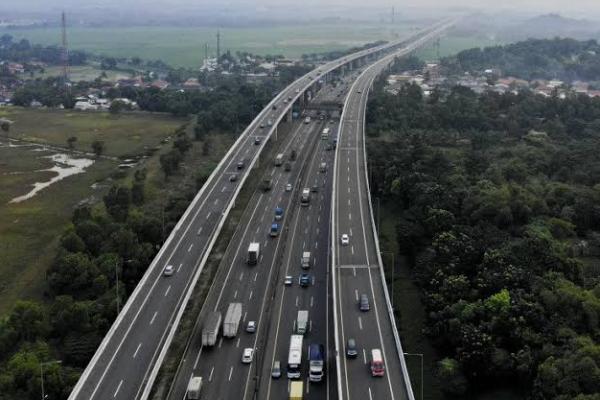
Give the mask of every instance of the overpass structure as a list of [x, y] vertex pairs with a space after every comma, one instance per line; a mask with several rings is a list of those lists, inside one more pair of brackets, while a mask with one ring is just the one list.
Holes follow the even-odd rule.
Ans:
[[[70, 395], [70, 400], [117, 399], [147, 399], [159, 369], [173, 338], [196, 283], [203, 269], [212, 248], [241, 189], [258, 160], [267, 142], [276, 136], [277, 127], [283, 120], [292, 120], [292, 109], [297, 105], [301, 106], [310, 100], [323, 84], [336, 74], [342, 74], [387, 55], [408, 43], [422, 40], [442, 25], [437, 24], [432, 28], [421, 31], [410, 38], [367, 49], [327, 63], [298, 79], [283, 90], [265, 107], [239, 137], [215, 169], [205, 184], [196, 196], [161, 248], [101, 343]], [[173, 266], [174, 274], [167, 278], [162, 275], [167, 264]], [[232, 174], [240, 175], [237, 180], [229, 180]], [[256, 145], [256, 138], [261, 138], [260, 144]]]
[[[446, 21], [414, 41], [406, 43], [391, 54], [384, 57], [365, 68], [352, 86], [346, 99], [340, 123], [338, 145], [335, 159], [332, 210], [332, 271], [334, 306], [334, 320], [339, 399], [414, 399], [413, 393], [387, 289], [374, 219], [368, 179], [364, 131], [365, 127], [365, 114], [369, 91], [375, 78], [385, 70], [396, 58], [407, 54], [443, 33], [453, 22]], [[385, 365], [384, 377], [372, 378], [368, 372], [374, 348], [382, 352]], [[346, 357], [348, 339], [353, 339], [359, 352], [357, 359], [350, 359]], [[368, 299], [370, 309], [366, 312], [361, 305], [363, 295]], [[342, 235], [348, 235], [348, 242], [340, 240]]]

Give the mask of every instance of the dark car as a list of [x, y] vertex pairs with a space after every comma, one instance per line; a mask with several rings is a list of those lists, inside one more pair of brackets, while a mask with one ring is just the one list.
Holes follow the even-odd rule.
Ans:
[[259, 137], [255, 137], [254, 142], [255, 145], [260, 145], [261, 143], [261, 138]]
[[299, 280], [299, 285], [302, 287], [306, 287], [310, 286], [311, 282], [311, 278], [309, 274], [304, 273], [300, 275]]
[[315, 185], [311, 187], [311, 192], [317, 193], [319, 190], [318, 186], [316, 185]]
[[349, 358], [356, 358], [358, 354], [356, 343], [355, 339], [351, 338], [350, 337], [347, 341], [346, 350], [346, 356]]
[[239, 161], [237, 164], [237, 169], [240, 170], [244, 168], [245, 166], [245, 162], [243, 161]]
[[233, 182], [237, 181], [238, 177], [238, 175], [236, 174], [231, 174], [229, 178], [230, 183], [231, 182]]

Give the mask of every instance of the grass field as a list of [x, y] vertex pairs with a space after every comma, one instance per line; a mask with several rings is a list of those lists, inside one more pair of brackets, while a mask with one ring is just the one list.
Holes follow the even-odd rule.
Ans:
[[[216, 28], [196, 27], [180, 28], [176, 27], [86, 28], [77, 27], [68, 29], [69, 48], [86, 50], [94, 53], [122, 57], [136, 56], [149, 60], [160, 59], [175, 66], [195, 67], [200, 65], [204, 55], [204, 44], [209, 43], [211, 55], [215, 53], [216, 43]], [[289, 57], [298, 57], [305, 53], [313, 53], [347, 48], [378, 40], [389, 40], [397, 34], [403, 35], [410, 32], [411, 26], [396, 26], [394, 33], [387, 25], [373, 24], [354, 25], [348, 24], [317, 24], [297, 26], [254, 28], [229, 28], [221, 29], [221, 50], [246, 51], [257, 54], [282, 54]], [[59, 44], [61, 36], [60, 28], [35, 28], [37, 29], [0, 30], [0, 35], [7, 32], [16, 38], [26, 38], [32, 42], [46, 45]]]
[[104, 141], [107, 155], [119, 157], [143, 153], [145, 147], [153, 147], [159, 144], [162, 139], [170, 135], [185, 120], [174, 118], [165, 114], [135, 113], [114, 116], [106, 112], [85, 112], [45, 109], [29, 109], [17, 107], [0, 109], [0, 118], [5, 117], [15, 122], [10, 131], [10, 137], [36, 142], [43, 144], [51, 144], [66, 147], [69, 136], [76, 136], [75, 150], [90, 152], [92, 142], [96, 140]]
[[[71, 66], [69, 69], [69, 77], [72, 82], [85, 81], [92, 81], [99, 77], [103, 72], [100, 68], [93, 65], [85, 65], [83, 66]], [[56, 77], [62, 75], [62, 67], [54, 67], [47, 67], [43, 73], [36, 73], [33, 77], [38, 78]], [[132, 76], [126, 72], [114, 71], [105, 71], [106, 77], [102, 80], [113, 82], [115, 82], [120, 79], [130, 78]]]
[[[32, 183], [49, 179], [54, 174], [40, 171], [51, 166], [50, 161], [43, 157], [56, 152], [45, 152], [33, 146], [9, 147], [0, 145], [0, 315], [4, 314], [19, 298], [40, 298], [44, 285], [45, 273], [54, 256], [60, 235], [70, 220], [73, 208], [84, 199], [100, 201], [110, 182], [105, 181], [116, 171], [117, 162], [106, 159], [99, 159], [83, 173], [71, 176], [41, 191], [34, 197], [21, 203], [9, 204], [10, 199], [28, 192]], [[100, 138], [105, 141], [108, 154], [117, 156], [140, 153], [145, 145], [154, 147], [185, 121], [166, 116], [154, 115], [124, 115], [113, 119], [106, 113], [86, 113], [74, 114], [59, 110], [30, 110], [11, 108], [1, 110], [0, 115], [16, 121], [9, 133], [13, 136], [25, 137], [39, 142], [64, 146], [66, 137], [73, 135], [80, 137], [78, 144], [86, 151], [94, 138]], [[159, 164], [153, 156], [146, 163], [153, 177], [158, 175]], [[150, 181], [160, 185], [158, 176]], [[104, 183], [95, 188], [91, 186], [98, 182]]]
[[443, 57], [458, 53], [463, 50], [478, 47], [482, 47], [493, 46], [503, 44], [500, 42], [480, 37], [469, 37], [449, 35], [440, 39], [439, 48], [439, 55], [436, 47], [432, 43], [416, 51], [415, 55], [420, 58], [427, 61], [434, 61], [438, 59], [438, 56]]

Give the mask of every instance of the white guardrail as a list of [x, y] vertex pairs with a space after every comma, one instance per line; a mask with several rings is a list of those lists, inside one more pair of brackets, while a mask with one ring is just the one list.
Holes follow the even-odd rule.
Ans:
[[[161, 347], [161, 351], [145, 384], [141, 399], [147, 399], [161, 363], [166, 354], [193, 290], [201, 274], [209, 254], [238, 195], [250, 172], [261, 154], [266, 143], [271, 137], [278, 124], [291, 109], [295, 101], [311, 86], [320, 80], [323, 75], [369, 54], [399, 45], [409, 38], [361, 51], [330, 62], [314, 70], [295, 81], [277, 95], [258, 115], [248, 126], [221, 160], [190, 204], [146, 271], [107, 333], [69, 396], [69, 400], [76, 400], [89, 376], [133, 305], [140, 300], [141, 291], [151, 277], [161, 271], [163, 266], [158, 264], [165, 252], [176, 238], [182, 226], [196, 207], [206, 190], [212, 186], [215, 179], [221, 175], [224, 164], [232, 161], [231, 157], [248, 137], [273, 106], [288, 96], [293, 98], [286, 106], [282, 107], [278, 118], [269, 131], [247, 170], [243, 175], [234, 195], [223, 213], [202, 258], [192, 279], [187, 285], [187, 291], [173, 322], [166, 338]], [[304, 85], [300, 85], [297, 93], [287, 93], [303, 80], [307, 81]], [[411, 37], [421, 35], [422, 31]], [[339, 347], [336, 342], [336, 354]]]
[[[385, 277], [378, 236], [375, 223], [368, 176], [366, 146], [365, 128], [366, 106], [366, 101], [363, 113], [362, 135], [363, 139], [363, 160], [365, 168], [365, 178], [371, 223], [384, 295], [389, 318], [392, 326], [395, 343], [409, 400], [415, 400], [413, 391], [405, 360], [404, 354], [395, 320]], [[375, 79], [395, 58], [404, 56], [438, 36], [453, 25], [455, 21], [439, 23], [440, 26], [416, 41], [381, 59], [365, 69], [356, 80], [357, 83], [366, 73], [375, 68], [379, 67], [382, 69], [377, 74], [370, 78], [369, 87], [365, 95], [368, 100], [368, 94], [371, 90]], [[336, 363], [340, 366], [340, 357], [338, 333], [338, 325], [336, 301], [336, 275], [335, 266], [332, 261], [332, 275], [334, 307], [334, 324]], [[336, 156], [334, 162], [334, 178], [332, 195], [335, 199], [336, 188], [337, 162], [339, 151], [336, 151]], [[346, 98], [338, 130], [338, 138], [339, 136], [349, 97], [353, 92], [354, 84]], [[343, 400], [341, 374], [341, 370], [337, 367], [338, 389], [338, 399]], [[331, 213], [332, 233], [334, 228], [335, 202], [332, 200]], [[332, 256], [335, 261], [335, 252], [336, 238], [332, 234]]]

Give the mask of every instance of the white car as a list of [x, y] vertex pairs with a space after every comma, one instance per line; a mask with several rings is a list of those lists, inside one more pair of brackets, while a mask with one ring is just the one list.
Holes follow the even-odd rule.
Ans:
[[289, 182], [287, 185], [286, 183], [285, 191], [288, 192], [292, 191], [292, 186]]
[[342, 234], [341, 239], [341, 244], [344, 245], [348, 245], [349, 243], [349, 238], [348, 234]]
[[174, 270], [173, 265], [168, 265], [164, 268], [163, 272], [163, 275], [166, 276], [172, 276], [174, 274]]
[[293, 277], [289, 275], [287, 276], [285, 276], [284, 283], [285, 286], [291, 286], [293, 283]]
[[249, 321], [246, 327], [246, 332], [251, 333], [255, 333], [256, 331], [256, 322], [254, 321]]
[[242, 363], [247, 364], [251, 363], [253, 359], [254, 349], [252, 348], [246, 348], [243, 350], [242, 359]]

